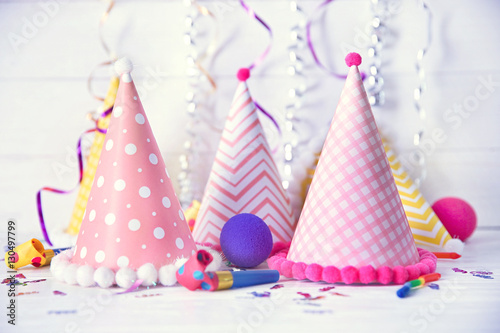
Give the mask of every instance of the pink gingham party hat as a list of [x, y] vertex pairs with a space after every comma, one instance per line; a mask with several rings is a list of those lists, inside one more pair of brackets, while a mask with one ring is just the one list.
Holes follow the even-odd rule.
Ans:
[[179, 202], [173, 188], [169, 175], [130, 74], [133, 65], [126, 59], [121, 59], [115, 64], [115, 68], [121, 79], [114, 108], [100, 158], [76, 245], [73, 252], [59, 258], [52, 269], [56, 277], [68, 283], [90, 286], [96, 283], [102, 287], [108, 287], [116, 283], [121, 287], [129, 287], [135, 282], [141, 280], [143, 285], [151, 285], [162, 279], [162, 270], [170, 271], [177, 259], [188, 258], [195, 253], [196, 247]]
[[350, 70], [323, 149], [291, 246], [268, 260], [269, 267], [280, 270], [284, 276], [317, 281], [353, 283], [390, 282], [401, 283], [436, 270], [436, 258], [431, 252], [416, 248], [378, 131], [357, 65], [361, 63], [360, 54], [352, 53], [345, 58]]
[[236, 91], [215, 158], [193, 231], [195, 241], [202, 243], [219, 244], [219, 238], [222, 227], [234, 215], [242, 213], [251, 213], [263, 219], [270, 228], [274, 243], [281, 242], [288, 242], [292, 239], [294, 228], [294, 220], [290, 201], [282, 186], [281, 179], [274, 161], [261, 124], [258, 117], [256, 107], [249, 92], [246, 82], [249, 76], [249, 70], [244, 68], [239, 71], [237, 76], [240, 81]]

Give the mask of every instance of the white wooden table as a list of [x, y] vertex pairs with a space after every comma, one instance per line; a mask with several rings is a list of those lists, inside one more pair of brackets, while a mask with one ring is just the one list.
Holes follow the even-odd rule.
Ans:
[[[443, 278], [435, 283], [439, 285], [439, 290], [428, 287], [414, 291], [409, 297], [400, 300], [396, 295], [396, 290], [401, 286], [348, 286], [340, 284], [335, 285], [284, 279], [278, 282], [284, 287], [272, 290], [273, 284], [210, 293], [201, 291], [192, 292], [180, 286], [170, 287], [160, 286], [120, 295], [114, 295], [121, 289], [82, 288], [61, 283], [52, 278], [48, 267], [18, 269], [27, 277], [19, 281], [47, 280], [17, 287], [16, 308], [16, 327], [8, 326], [6, 314], [1, 315], [0, 332], [246, 332], [476, 332], [500, 332], [500, 229], [478, 229], [466, 246], [464, 256], [458, 260], [439, 260], [437, 270]], [[492, 272], [490, 279], [474, 276], [473, 271]], [[3, 312], [8, 301], [6, 284], [2, 288]], [[316, 300], [307, 300], [297, 292], [307, 293]], [[2, 280], [7, 277], [6, 268], [2, 263]], [[270, 293], [269, 297], [256, 297], [253, 292], [260, 294]], [[319, 290], [329, 286], [336, 288], [326, 291]], [[458, 268], [468, 273], [456, 272], [452, 268]], [[56, 295], [53, 291], [60, 291], [67, 295]], [[1, 245], [5, 246], [5, 233]]]

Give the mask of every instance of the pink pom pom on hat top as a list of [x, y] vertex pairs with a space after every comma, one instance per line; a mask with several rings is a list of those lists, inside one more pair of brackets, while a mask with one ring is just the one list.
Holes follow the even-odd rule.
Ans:
[[279, 252], [268, 259], [269, 268], [277, 270], [286, 277], [316, 281], [352, 283], [391, 283], [401, 284], [420, 275], [435, 271], [437, 259], [433, 253], [416, 247], [395, 183], [357, 66], [361, 64], [361, 57], [356, 53], [349, 53], [346, 58], [346, 63], [349, 67], [356, 66], [350, 70], [322, 152], [290, 247]]
[[237, 73], [237, 77], [239, 81], [246, 81], [250, 76], [250, 70], [247, 68], [240, 68]]

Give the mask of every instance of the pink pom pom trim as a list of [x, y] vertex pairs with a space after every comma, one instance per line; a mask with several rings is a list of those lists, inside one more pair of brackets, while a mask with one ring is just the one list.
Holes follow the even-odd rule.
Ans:
[[247, 68], [240, 68], [237, 73], [237, 77], [239, 81], [246, 81], [250, 76], [250, 70]]
[[354, 65], [354, 66], [358, 66], [361, 64], [362, 60], [361, 56], [357, 53], [353, 52], [347, 55], [345, 59], [347, 66], [350, 67]]
[[418, 248], [418, 252], [420, 257], [420, 262], [414, 265], [410, 265], [405, 267], [401, 266], [390, 267], [386, 266], [375, 268], [371, 266], [365, 266], [358, 268], [351, 266], [347, 266], [340, 269], [334, 266], [328, 266], [324, 267], [315, 263], [308, 265], [302, 262], [296, 263], [286, 258], [290, 246], [276, 253], [267, 260], [269, 267], [277, 270], [286, 277], [292, 277], [299, 280], [308, 279], [312, 281], [324, 281], [328, 283], [343, 282], [347, 284], [358, 283], [377, 283], [387, 284], [391, 283], [398, 284], [403, 284], [408, 281], [418, 278], [421, 275], [435, 272], [437, 262], [437, 258], [432, 252]]

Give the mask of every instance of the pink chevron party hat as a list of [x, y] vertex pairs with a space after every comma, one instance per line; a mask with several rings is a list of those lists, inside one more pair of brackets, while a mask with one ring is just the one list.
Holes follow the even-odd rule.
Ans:
[[55, 277], [68, 283], [89, 286], [96, 284], [102, 287], [108, 287], [116, 284], [121, 287], [130, 287], [134, 282], [141, 281], [143, 285], [151, 285], [164, 279], [164, 273], [169, 272], [169, 276], [175, 275], [175, 262], [181, 258], [188, 258], [195, 253], [196, 247], [164, 162], [130, 74], [133, 65], [126, 59], [120, 59], [115, 63], [115, 68], [121, 79], [114, 108], [100, 158], [76, 245], [72, 251], [56, 257], [51, 266]]
[[283, 242], [288, 242], [292, 239], [295, 223], [289, 198], [282, 186], [281, 179], [274, 161], [261, 124], [258, 117], [256, 107], [249, 92], [246, 82], [250, 74], [248, 69], [244, 68], [238, 72], [239, 84], [236, 91], [214, 161], [193, 231], [194, 238], [197, 242], [218, 245], [220, 233], [223, 226], [234, 215], [242, 213], [251, 213], [263, 219], [270, 228], [274, 243]]
[[270, 268], [279, 270], [284, 276], [317, 281], [352, 283], [403, 283], [410, 279], [435, 271], [437, 258], [431, 252], [416, 248], [378, 131], [358, 68], [362, 58], [356, 53], [350, 53], [345, 60], [350, 69], [343, 91], [324, 145], [323, 150], [302, 211], [295, 234], [289, 249], [285, 249], [268, 260]]

